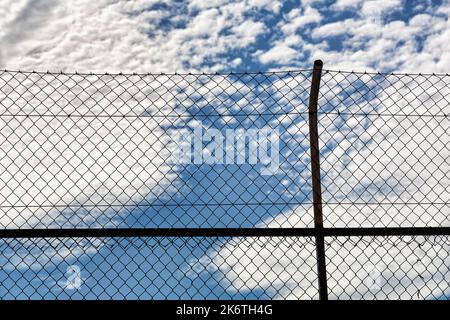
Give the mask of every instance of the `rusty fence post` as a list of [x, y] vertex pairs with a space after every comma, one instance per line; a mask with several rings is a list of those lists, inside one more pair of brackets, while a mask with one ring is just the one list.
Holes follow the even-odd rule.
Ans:
[[317, 269], [318, 274], [319, 296], [319, 300], [328, 300], [325, 248], [323, 228], [322, 196], [321, 191], [320, 162], [320, 154], [318, 134], [318, 119], [317, 114], [319, 90], [323, 63], [320, 59], [314, 62], [309, 101], [309, 119], [310, 141], [311, 162], [312, 184], [313, 199], [314, 221], [316, 245]]

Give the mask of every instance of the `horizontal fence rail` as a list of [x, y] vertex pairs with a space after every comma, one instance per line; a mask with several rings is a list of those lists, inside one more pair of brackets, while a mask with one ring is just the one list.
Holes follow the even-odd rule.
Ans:
[[0, 71], [0, 299], [392, 299], [448, 299], [450, 295], [450, 173], [450, 76], [437, 74], [391, 74], [322, 70], [322, 61], [316, 61], [312, 70], [253, 73], [209, 74], [77, 74]]

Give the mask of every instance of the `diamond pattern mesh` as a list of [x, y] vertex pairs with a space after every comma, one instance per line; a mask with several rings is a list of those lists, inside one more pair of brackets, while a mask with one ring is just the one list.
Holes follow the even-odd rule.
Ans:
[[448, 254], [450, 247], [449, 236], [434, 236], [426, 238], [422, 236], [393, 237], [336, 237], [328, 238], [326, 242], [328, 283], [330, 298], [335, 299], [373, 300], [420, 299], [448, 299], [450, 278], [450, 258]]
[[[36, 239], [23, 240], [11, 239], [0, 241], [2, 253], [0, 277], [0, 292], [3, 299], [207, 299], [267, 299], [271, 298], [306, 299], [313, 299], [317, 297], [314, 241], [309, 238], [290, 237], [256, 238], [197, 237], [191, 238], [170, 237], [146, 238], [108, 238]], [[76, 282], [70, 282], [77, 267], [79, 271], [76, 275], [80, 277], [79, 288], [75, 287]]]
[[[0, 199], [2, 214], [0, 225], [5, 228], [142, 227], [249, 227], [287, 224], [309, 226], [312, 220], [307, 210], [310, 202], [307, 114], [306, 107], [311, 72], [300, 72], [223, 75], [112, 75], [23, 73], [3, 71], [0, 75]], [[280, 132], [280, 166], [278, 174], [267, 176], [260, 175], [262, 164], [250, 165], [247, 160], [242, 164], [178, 164], [174, 158], [174, 151], [180, 149], [183, 142], [174, 138], [178, 134], [191, 131], [199, 126], [204, 130], [218, 130], [225, 134], [226, 130], [275, 129]], [[297, 217], [277, 215], [294, 209], [299, 211]]]
[[325, 71], [322, 77], [319, 102], [319, 143], [321, 147], [321, 163], [325, 226], [346, 227], [413, 227], [449, 226], [450, 170], [449, 130], [450, 126], [450, 77], [446, 75], [417, 75], [349, 73]]
[[[313, 70], [285, 72], [222, 74], [66, 74], [4, 71], [0, 72], [0, 234], [0, 299], [319, 299], [316, 255], [317, 237], [305, 231], [314, 231], [308, 103]], [[419, 75], [342, 72], [323, 70], [317, 110], [324, 228], [347, 228], [427, 227], [444, 229], [449, 227], [450, 170], [449, 151], [450, 79], [448, 75]], [[325, 252], [329, 299], [449, 299], [449, 236], [357, 236], [325, 236]], [[180, 135], [191, 134], [198, 128], [225, 136], [228, 131], [268, 130], [279, 134], [278, 169], [269, 175], [263, 174], [266, 164], [261, 162], [251, 163], [250, 158], [261, 156], [246, 139], [243, 143], [246, 151], [240, 163], [238, 154], [219, 163], [200, 161], [180, 162], [176, 152], [187, 149]], [[186, 228], [210, 230], [242, 228], [265, 231], [277, 227], [278, 236], [223, 236], [18, 237], [4, 236], [1, 231], [22, 230], [40, 231], [94, 229], [142, 229]], [[201, 142], [201, 158], [216, 155], [211, 141]], [[297, 236], [285, 236], [287, 229], [299, 232]]]

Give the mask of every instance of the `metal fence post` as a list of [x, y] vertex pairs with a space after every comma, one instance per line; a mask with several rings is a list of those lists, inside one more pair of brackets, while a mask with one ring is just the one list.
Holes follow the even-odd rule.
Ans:
[[317, 267], [318, 274], [319, 296], [320, 300], [328, 300], [327, 279], [326, 269], [325, 250], [323, 227], [322, 196], [321, 191], [320, 164], [320, 153], [318, 137], [318, 124], [317, 111], [319, 90], [323, 63], [320, 59], [314, 62], [309, 101], [309, 119], [310, 141], [311, 161], [312, 183], [313, 199], [314, 223], [316, 234], [316, 245]]

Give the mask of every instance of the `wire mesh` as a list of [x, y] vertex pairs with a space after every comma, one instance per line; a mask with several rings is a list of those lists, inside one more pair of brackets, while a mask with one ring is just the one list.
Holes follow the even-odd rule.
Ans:
[[329, 226], [344, 227], [400, 227], [449, 226], [450, 154], [449, 144], [450, 112], [450, 75], [421, 75], [350, 73], [327, 71], [323, 74], [319, 102], [319, 136], [321, 148], [322, 181], [325, 225]]
[[[76, 74], [0, 71], [0, 229], [24, 230], [134, 228], [252, 228], [256, 229], [281, 228], [279, 237], [155, 237], [1, 238], [0, 243], [0, 298], [8, 299], [317, 299], [319, 295], [316, 259], [316, 239], [310, 236], [282, 237], [283, 229], [314, 227], [312, 194], [308, 104], [312, 70], [282, 72], [223, 74]], [[449, 155], [450, 76], [446, 75], [419, 75], [341, 72], [325, 70], [322, 74], [318, 105], [318, 121], [324, 226], [329, 228], [420, 227], [449, 227]], [[325, 236], [325, 250], [329, 297], [337, 299], [449, 299], [449, 255], [448, 236], [347, 237]], [[262, 132], [276, 133], [277, 147], [252, 139], [255, 132], [258, 138]], [[261, 155], [266, 151], [277, 158], [262, 160]], [[240, 140], [242, 150], [232, 152]]]
[[[309, 72], [223, 75], [98, 75], [27, 73], [2, 71], [0, 75], [0, 137], [1, 155], [0, 178], [1, 226], [7, 228], [144, 227], [231, 227], [311, 225], [311, 216], [307, 213], [310, 194], [307, 149], [306, 103], [308, 98]], [[256, 153], [245, 139], [247, 156], [240, 161], [236, 155], [226, 164], [223, 159], [213, 163], [180, 163], [174, 154], [186, 142], [178, 137], [198, 129], [205, 133], [247, 132], [264, 128], [279, 131], [279, 173], [263, 176], [260, 171], [265, 167], [262, 163], [249, 163], [250, 153]], [[282, 218], [278, 213], [288, 212], [294, 208], [298, 209], [299, 215]], [[209, 153], [208, 141], [201, 141], [202, 153]]]
[[96, 238], [9, 239], [0, 241], [0, 249], [2, 253], [0, 277], [0, 296], [4, 299], [266, 299], [313, 299], [317, 296], [314, 242], [311, 238], [285, 237], [255, 238], [199, 237], [189, 238], [171, 237], [141, 238]]
[[327, 263], [327, 269], [330, 299], [375, 300], [395, 300], [399, 299], [408, 300], [416, 300], [433, 299], [448, 300], [450, 291], [450, 257], [448, 253], [450, 249], [450, 243], [449, 236], [432, 236], [428, 237], [418, 236], [395, 236], [391, 237], [331, 237], [326, 239]]

